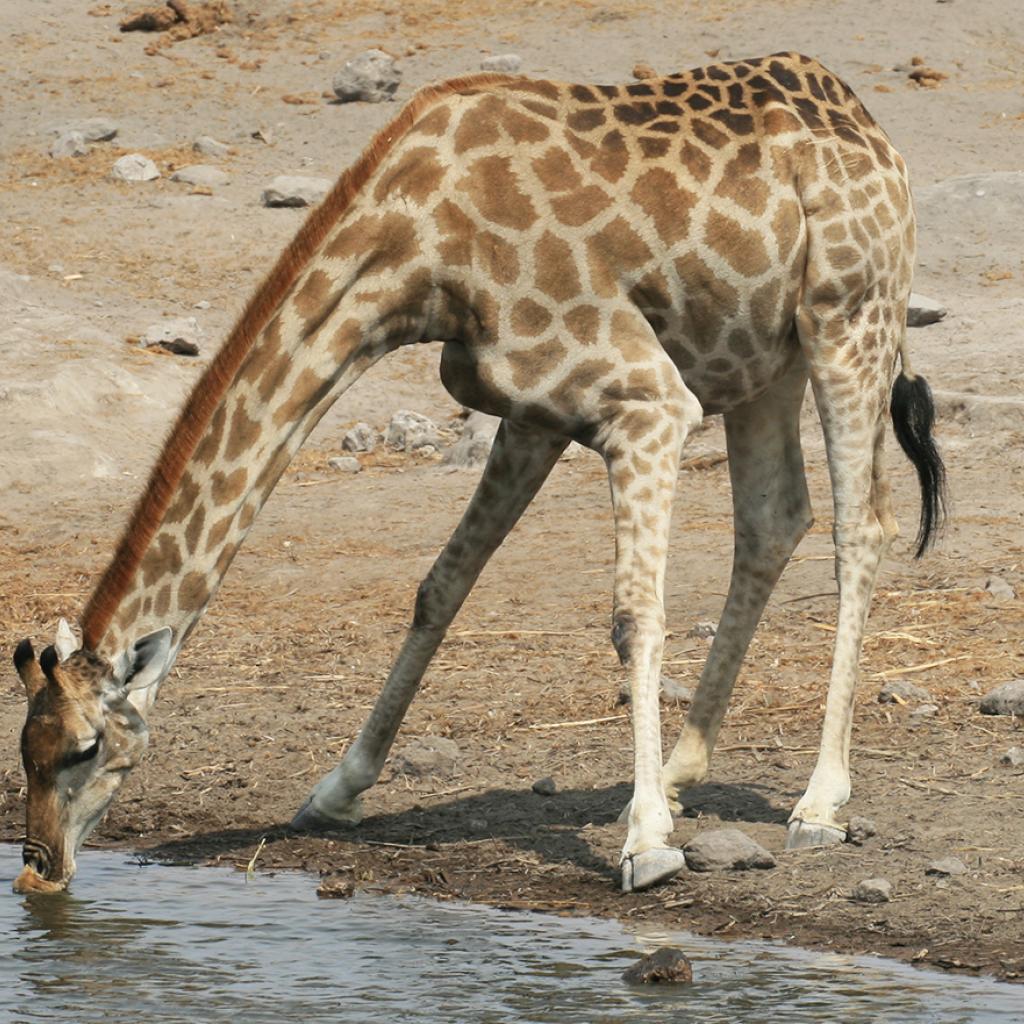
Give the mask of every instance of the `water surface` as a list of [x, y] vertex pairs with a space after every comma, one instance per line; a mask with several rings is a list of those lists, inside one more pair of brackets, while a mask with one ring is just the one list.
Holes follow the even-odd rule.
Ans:
[[[494, 910], [466, 904], [358, 893], [349, 900], [317, 900], [313, 878], [295, 873], [245, 875], [231, 870], [140, 865], [122, 854], [87, 851], [82, 855], [72, 895], [17, 897], [7, 887], [21, 865], [17, 848], [0, 847], [0, 1002], [0, 1022], [108, 1022], [112, 1024], [187, 1022], [406, 1024], [529, 1022], [560, 1024], [814, 1022], [929, 1024], [1018, 1024], [1024, 1017], [1024, 991], [1016, 986], [927, 972], [884, 960], [815, 954], [762, 942], [725, 943], [681, 933], [632, 933], [616, 921]], [[677, 945], [693, 960], [695, 984], [684, 987], [631, 987], [621, 982], [621, 973], [640, 953], [664, 944]]]

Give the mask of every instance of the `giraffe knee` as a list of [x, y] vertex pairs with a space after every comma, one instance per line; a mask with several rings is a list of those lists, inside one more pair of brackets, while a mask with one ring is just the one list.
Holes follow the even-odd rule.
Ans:
[[629, 663], [633, 644], [637, 633], [637, 624], [634, 616], [627, 614], [619, 614], [614, 617], [611, 635], [612, 641], [621, 663], [625, 665]]
[[439, 618], [436, 597], [436, 585], [431, 576], [427, 576], [419, 585], [415, 599], [413, 620], [412, 625], [414, 629], [422, 629], [437, 624]]

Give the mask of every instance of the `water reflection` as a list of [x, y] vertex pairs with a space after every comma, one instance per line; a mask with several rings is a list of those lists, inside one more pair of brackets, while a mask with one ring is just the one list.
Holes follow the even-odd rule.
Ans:
[[[232, 871], [136, 865], [118, 855], [93, 853], [82, 856], [75, 895], [0, 899], [0, 1022], [95, 1022], [160, 1024], [190, 1020], [280, 1024], [283, 1017], [358, 1024], [465, 1021], [606, 1024], [622, 1022], [744, 1022], [780, 1019], [796, 1022], [974, 1024], [1019, 1021], [1020, 990], [995, 983], [922, 972], [881, 961], [791, 951], [768, 943], [725, 943], [650, 930], [629, 934], [617, 922], [494, 911], [470, 906], [357, 894], [352, 900], [317, 901], [310, 878], [298, 875], [260, 876], [250, 881]], [[634, 989], [621, 983], [621, 972], [639, 951], [664, 944], [681, 945], [694, 962], [693, 987]], [[12, 878], [19, 866], [17, 850], [0, 847], [0, 878]]]

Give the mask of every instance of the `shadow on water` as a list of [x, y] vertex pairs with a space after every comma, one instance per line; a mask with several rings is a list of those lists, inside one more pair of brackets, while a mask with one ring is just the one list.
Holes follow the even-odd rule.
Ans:
[[[605, 856], [595, 853], [582, 830], [588, 825], [602, 826], [614, 823], [633, 793], [630, 785], [622, 784], [603, 788], [567, 790], [546, 798], [527, 790], [496, 789], [424, 807], [387, 814], [368, 815], [357, 827], [319, 834], [338, 836], [354, 842], [398, 842], [411, 846], [499, 839], [521, 850], [534, 852], [549, 863], [567, 863], [614, 882], [618, 872]], [[772, 806], [755, 785], [708, 784], [687, 791], [687, 808], [721, 818], [785, 824], [788, 813]], [[206, 832], [152, 846], [147, 852], [158, 860], [191, 864], [212, 854], [247, 849], [264, 837], [268, 843], [297, 835], [284, 824], [275, 828], [234, 829]]]

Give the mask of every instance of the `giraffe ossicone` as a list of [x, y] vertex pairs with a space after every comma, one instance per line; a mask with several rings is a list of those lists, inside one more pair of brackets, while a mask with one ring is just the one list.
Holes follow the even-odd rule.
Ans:
[[[799, 437], [799, 411], [810, 380], [824, 431], [834, 499], [839, 613], [820, 754], [807, 790], [792, 812], [791, 846], [843, 834], [839, 811], [849, 796], [850, 721], [864, 623], [880, 559], [897, 532], [883, 456], [886, 419], [919, 472], [923, 502], [919, 554], [931, 540], [942, 516], [943, 467], [931, 438], [931, 398], [924, 380], [910, 373], [905, 345], [905, 317], [915, 253], [914, 220], [904, 162], [845, 83], [809, 57], [778, 53], [620, 86], [595, 86], [483, 74], [424, 89], [376, 137], [284, 251], [189, 398], [83, 616], [81, 646], [65, 630], [39, 658], [26, 640], [14, 656], [30, 702], [21, 747], [27, 778], [27, 837], [16, 891], [60, 891], [73, 875], [75, 853], [145, 749], [148, 713], [182, 645], [198, 622], [284, 468], [327, 408], [378, 359], [406, 344], [440, 341], [442, 382], [461, 403], [503, 417], [481, 481], [460, 523], [418, 591], [411, 625], [374, 708], [340, 764], [317, 785], [295, 818], [296, 827], [325, 828], [357, 819], [427, 666], [474, 582], [573, 439], [598, 451], [608, 466], [616, 541], [612, 638], [630, 680], [635, 783], [621, 860], [623, 888], [645, 888], [673, 875], [685, 861], [668, 842], [678, 794], [705, 776], [731, 689], [766, 600], [811, 519]], [[679, 457], [689, 431], [708, 413], [724, 414], [735, 517], [735, 552], [728, 598], [679, 741], [663, 761], [658, 698], [664, 631], [664, 577]]]

